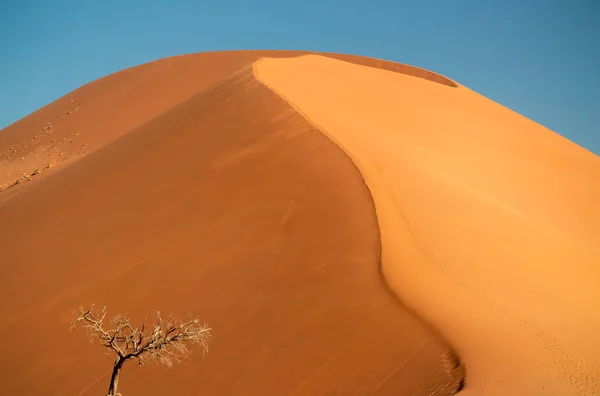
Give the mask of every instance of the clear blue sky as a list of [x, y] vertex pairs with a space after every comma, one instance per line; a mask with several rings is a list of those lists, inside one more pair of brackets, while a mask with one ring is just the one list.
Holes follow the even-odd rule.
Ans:
[[277, 0], [189, 0], [100, 1], [20, 0], [0, 2], [0, 129], [87, 82], [126, 67], [177, 54], [229, 49], [306, 49], [367, 55], [420, 66], [440, 73], [542, 124], [600, 155], [600, 0], [305, 0], [299, 1]]

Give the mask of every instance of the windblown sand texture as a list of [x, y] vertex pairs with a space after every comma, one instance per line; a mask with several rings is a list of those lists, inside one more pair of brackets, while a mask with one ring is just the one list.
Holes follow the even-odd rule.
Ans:
[[93, 303], [108, 306], [109, 314], [128, 313], [136, 321], [156, 310], [183, 316], [189, 313], [209, 322], [216, 332], [209, 356], [193, 355], [188, 365], [172, 368], [126, 365], [121, 377], [121, 394], [294, 395], [453, 395], [466, 383], [460, 395], [599, 395], [600, 319], [594, 304], [600, 301], [600, 159], [590, 152], [442, 76], [415, 67], [356, 56], [285, 51], [232, 51], [172, 57], [118, 72], [81, 87], [0, 132], [0, 293], [0, 389], [12, 395], [58, 394], [90, 395], [106, 393], [112, 361], [97, 345], [88, 345], [82, 332], [68, 332], [72, 308]]

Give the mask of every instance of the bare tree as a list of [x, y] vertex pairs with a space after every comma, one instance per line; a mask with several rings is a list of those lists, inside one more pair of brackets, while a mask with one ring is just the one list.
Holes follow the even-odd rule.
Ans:
[[108, 396], [120, 395], [117, 390], [120, 372], [126, 360], [134, 359], [141, 365], [152, 362], [170, 367], [175, 363], [181, 363], [187, 359], [190, 352], [186, 343], [199, 344], [204, 354], [208, 353], [208, 346], [211, 340], [213, 331], [207, 324], [202, 324], [196, 319], [185, 322], [170, 316], [164, 321], [159, 312], [155, 310], [155, 319], [153, 324], [148, 327], [146, 318], [140, 328], [134, 328], [127, 317], [123, 315], [118, 315], [113, 318], [109, 328], [104, 322], [106, 315], [106, 306], [98, 311], [92, 306], [88, 309], [80, 308], [74, 311], [75, 318], [72, 323], [71, 330], [78, 326], [87, 330], [90, 341], [99, 340], [100, 344], [106, 348], [107, 353], [116, 355], [108, 392]]

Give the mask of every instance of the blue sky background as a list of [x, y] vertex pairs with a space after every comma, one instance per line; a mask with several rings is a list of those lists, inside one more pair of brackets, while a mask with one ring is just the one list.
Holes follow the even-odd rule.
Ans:
[[87, 82], [124, 68], [171, 55], [224, 49], [305, 49], [366, 55], [420, 66], [440, 73], [540, 123], [600, 155], [600, 1], [594, 0], [309, 0], [298, 1], [278, 0], [190, 0], [98, 1], [21, 0], [0, 2], [0, 129]]

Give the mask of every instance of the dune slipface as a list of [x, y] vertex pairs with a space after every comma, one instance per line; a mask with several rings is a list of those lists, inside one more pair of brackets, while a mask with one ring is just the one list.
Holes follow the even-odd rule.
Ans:
[[348, 153], [362, 173], [373, 197], [381, 230], [383, 271], [390, 285], [402, 300], [442, 331], [462, 357], [468, 370], [467, 385], [462, 395], [600, 395], [600, 287], [600, 158], [545, 128], [465, 88], [450, 86], [312, 55], [289, 59], [264, 59], [254, 65], [259, 80], [277, 92]]
[[[254, 78], [252, 63], [263, 55], [254, 51], [171, 58], [119, 72], [85, 86], [1, 132], [0, 143], [7, 147], [25, 145], [22, 158], [4, 157], [3, 168], [17, 169], [54, 158], [46, 140], [30, 143], [23, 131], [58, 117], [50, 136], [74, 136], [90, 143], [90, 151], [77, 153], [22, 185], [13, 186], [0, 194], [0, 294], [0, 388], [7, 394], [24, 395], [57, 394], [92, 395], [106, 392], [112, 360], [103, 356], [100, 346], [87, 344], [83, 332], [68, 332], [72, 308], [93, 303], [107, 306], [109, 314], [128, 313], [135, 322], [156, 309], [181, 316], [191, 314], [209, 322], [216, 331], [209, 357], [193, 355], [189, 364], [171, 369], [125, 365], [120, 385], [122, 394], [299, 395], [452, 395], [459, 387], [465, 374], [455, 355], [434, 330], [426, 326], [388, 293], [381, 278], [379, 230], [371, 195], [353, 161], [282, 98]], [[386, 62], [386, 68], [429, 83], [433, 74]], [[61, 120], [59, 116], [72, 105], [80, 108]], [[359, 63], [375, 66], [378, 61], [361, 59]]]

